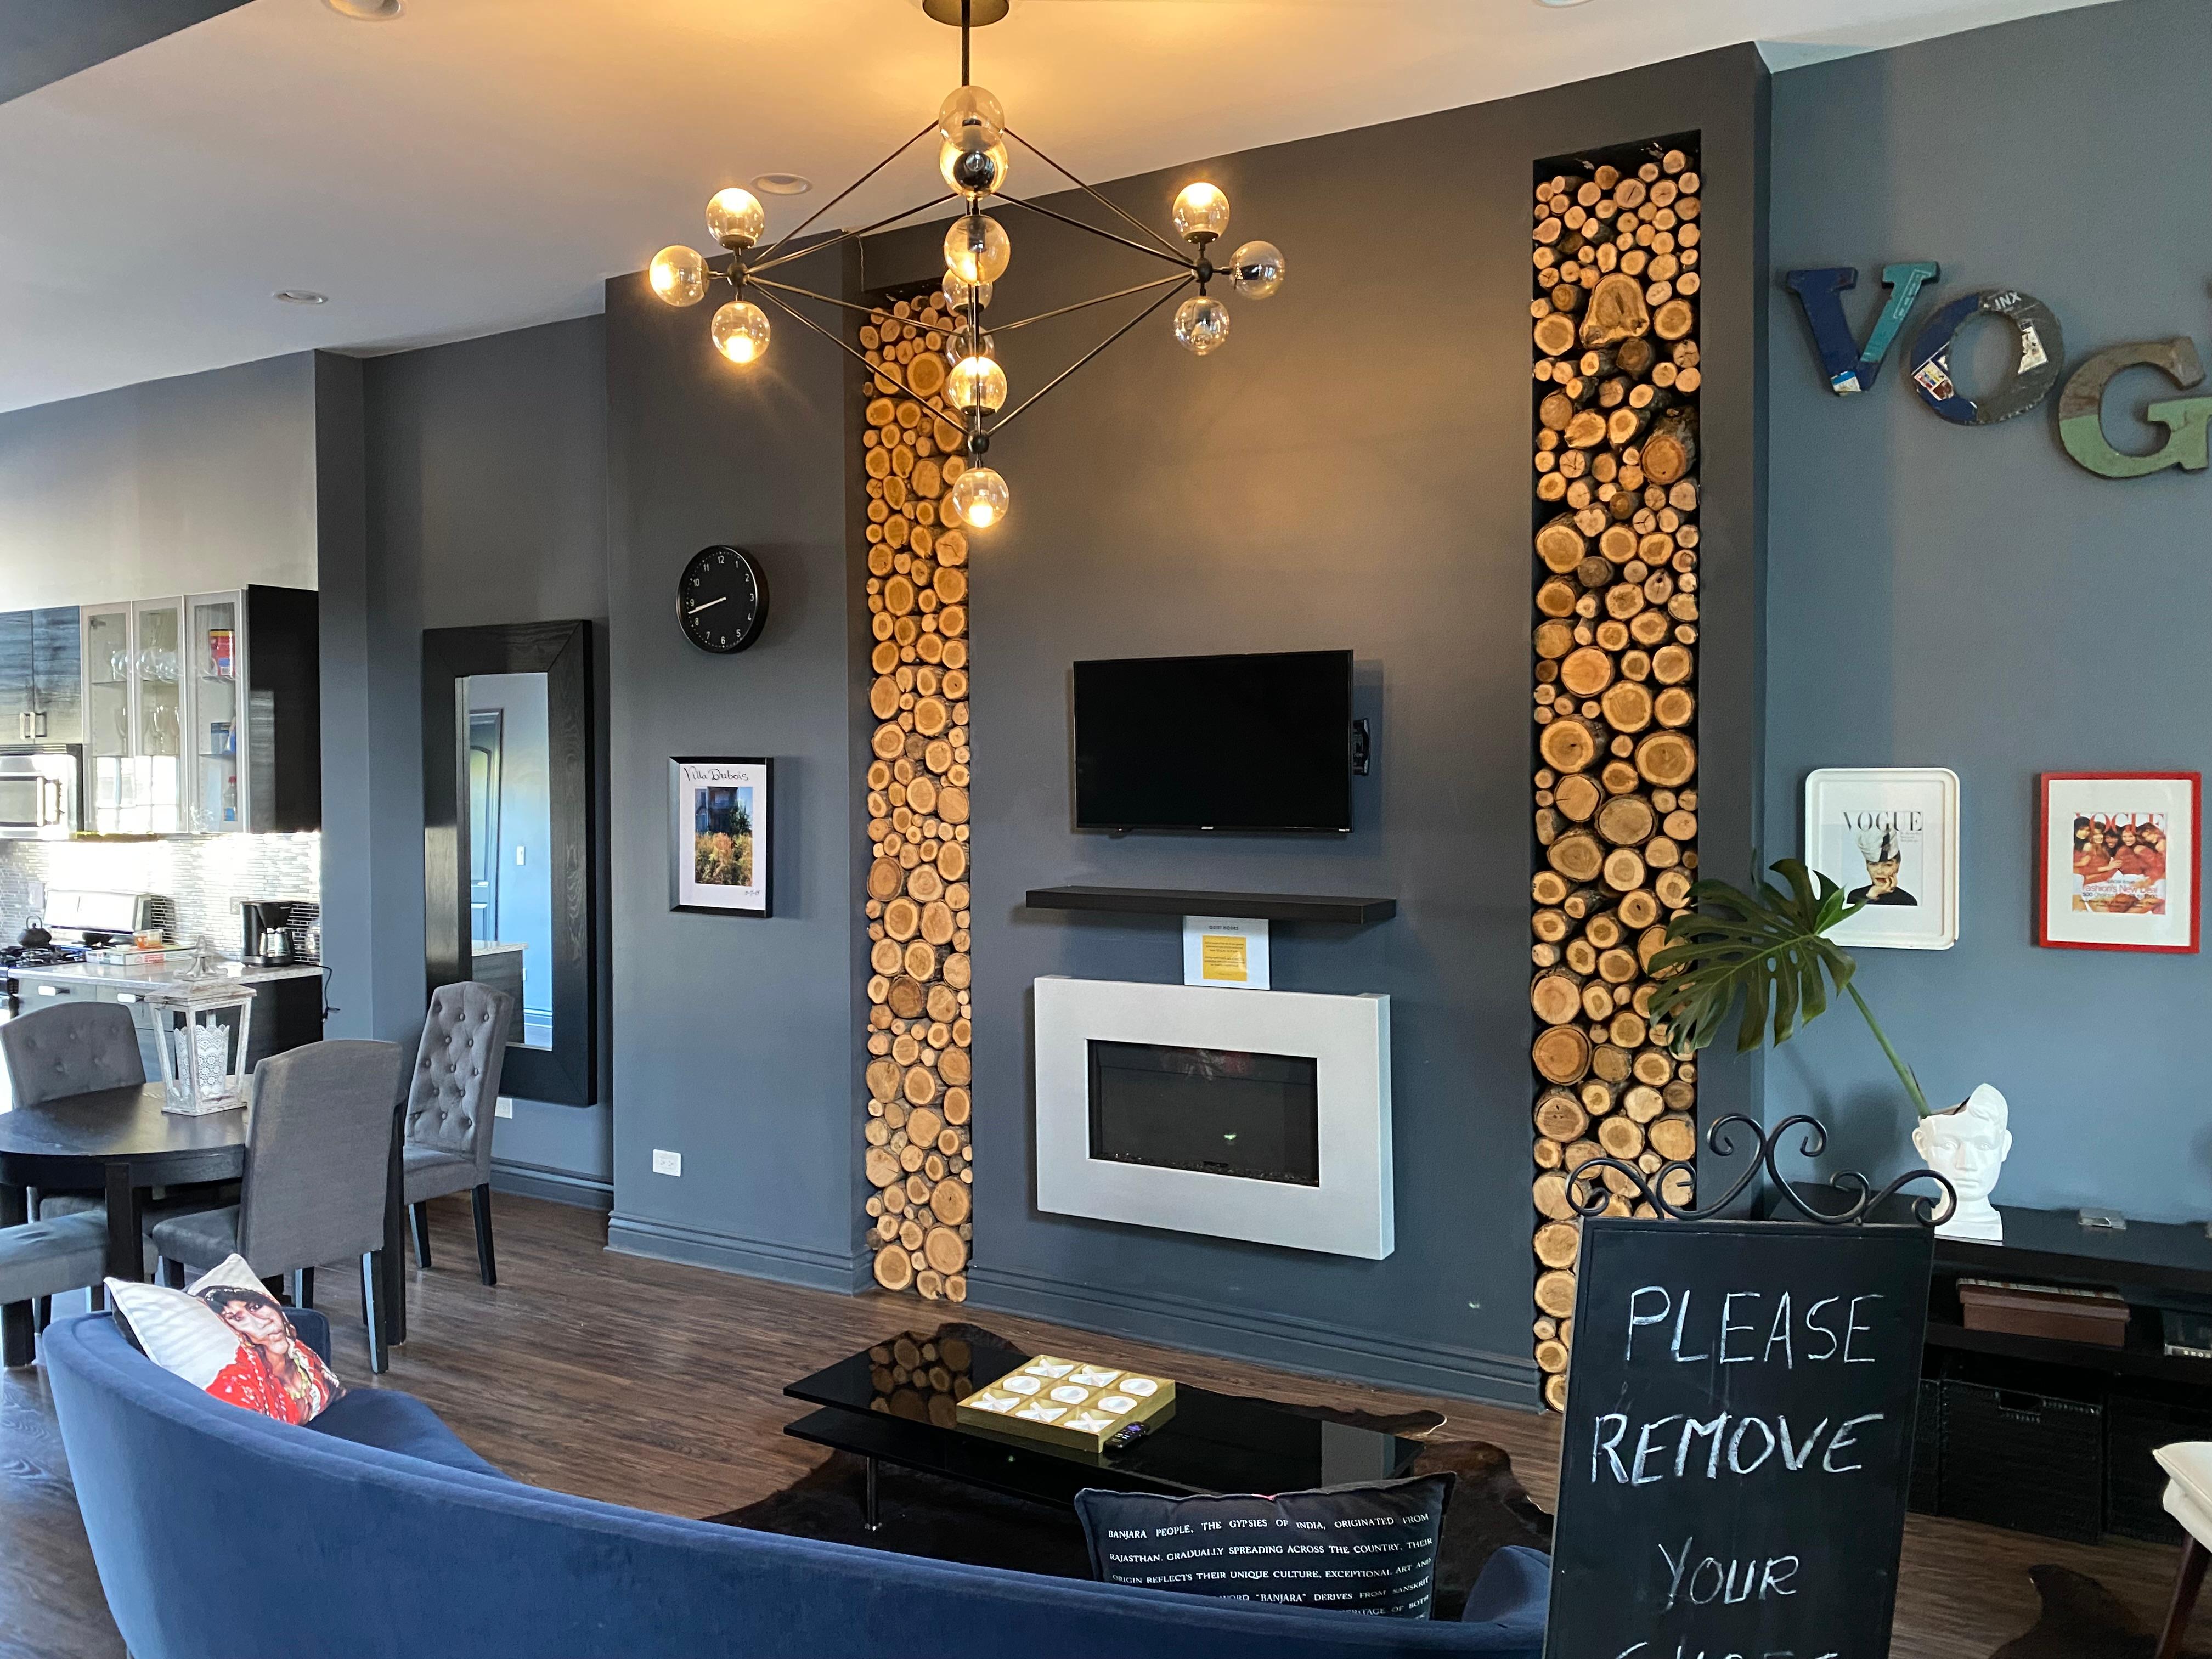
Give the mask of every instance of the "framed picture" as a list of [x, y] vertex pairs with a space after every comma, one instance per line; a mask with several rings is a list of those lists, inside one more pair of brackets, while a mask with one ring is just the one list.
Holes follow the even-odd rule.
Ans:
[[1811, 870], [1829, 876], [1862, 910], [1835, 929], [1832, 937], [1848, 947], [1949, 949], [1959, 939], [1960, 783], [1955, 773], [1942, 768], [1821, 769], [1808, 774], [1806, 785], [1804, 861]]
[[671, 909], [766, 917], [770, 915], [772, 763], [769, 759], [690, 757], [671, 759]]
[[2186, 953], [2199, 950], [2198, 830], [2202, 775], [2196, 773], [2052, 773], [2041, 775], [2037, 944], [2048, 947]]

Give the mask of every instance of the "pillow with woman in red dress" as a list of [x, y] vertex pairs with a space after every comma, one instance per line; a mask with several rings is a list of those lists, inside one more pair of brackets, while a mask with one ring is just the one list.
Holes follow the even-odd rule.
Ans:
[[345, 1391], [316, 1352], [297, 1336], [283, 1309], [240, 1255], [234, 1255], [184, 1291], [111, 1279], [106, 1282], [110, 1302], [138, 1347], [158, 1364], [220, 1400], [296, 1425], [311, 1420]]

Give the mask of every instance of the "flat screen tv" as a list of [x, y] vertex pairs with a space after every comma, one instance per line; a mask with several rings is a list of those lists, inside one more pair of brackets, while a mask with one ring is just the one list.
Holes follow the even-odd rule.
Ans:
[[1082, 661], [1073, 666], [1076, 827], [1112, 830], [1350, 831], [1351, 817], [1352, 652], [1319, 652]]

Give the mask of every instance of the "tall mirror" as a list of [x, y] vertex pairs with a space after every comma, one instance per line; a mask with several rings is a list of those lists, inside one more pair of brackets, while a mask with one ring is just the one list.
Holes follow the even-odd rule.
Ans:
[[471, 979], [507, 993], [514, 1005], [502, 1087], [507, 1094], [585, 1105], [595, 1097], [596, 987], [590, 818], [593, 775], [588, 625], [581, 622], [433, 630], [424, 633], [426, 969], [429, 987]]

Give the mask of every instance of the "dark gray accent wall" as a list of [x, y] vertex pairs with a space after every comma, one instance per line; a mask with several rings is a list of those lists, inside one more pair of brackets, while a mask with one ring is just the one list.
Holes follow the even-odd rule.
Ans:
[[[411, 1044], [420, 1030], [424, 999], [420, 650], [423, 629], [580, 618], [599, 623], [606, 616], [606, 417], [604, 323], [593, 317], [350, 364], [324, 359], [331, 380], [357, 375], [362, 512], [358, 575], [324, 593], [324, 626], [342, 654], [325, 660], [326, 771], [346, 772], [349, 811], [325, 813], [325, 890], [337, 899], [325, 933], [332, 960], [333, 1035], [373, 1036]], [[610, 1063], [603, 1063], [599, 1105], [583, 1109], [521, 1100], [495, 1132], [495, 1160], [503, 1177], [588, 1198], [611, 1184]], [[318, 447], [342, 451], [343, 428], [326, 413]], [[325, 494], [325, 515], [342, 520], [344, 506]], [[608, 1012], [602, 1008], [601, 1053], [607, 1053]], [[366, 893], [347, 890], [365, 872]]]
[[0, 608], [85, 604], [239, 587], [246, 582], [309, 588], [317, 585], [317, 512], [313, 419], [314, 391], [312, 354], [297, 353], [0, 413]]
[[[748, 374], [721, 360], [708, 337], [711, 306], [672, 311], [635, 275], [609, 283], [606, 305], [612, 518], [608, 583], [611, 648], [616, 1121], [611, 1247], [842, 1290], [854, 1288], [867, 1269], [859, 1248], [858, 1012], [862, 958], [857, 922], [862, 574], [848, 534], [847, 493], [858, 431], [847, 403], [856, 379], [834, 346], [776, 314], [771, 352]], [[752, 919], [670, 911], [668, 759], [682, 754], [773, 757], [771, 918]], [[684, 565], [703, 545], [744, 545], [764, 561], [772, 602], [765, 631], [744, 654], [712, 656], [688, 645], [678, 629], [675, 590]], [[799, 265], [795, 279], [836, 293], [858, 277], [850, 249]], [[682, 1154], [680, 1178], [652, 1172], [656, 1148]]]
[[[2038, 949], [2033, 943], [2036, 776], [2042, 770], [2204, 769], [2212, 673], [2201, 626], [2212, 590], [2204, 549], [2212, 483], [2203, 473], [2109, 482], [2077, 467], [2057, 442], [2054, 404], [1994, 428], [1948, 426], [1914, 396], [1899, 361], [1916, 326], [1948, 298], [1984, 287], [2033, 292], [2060, 315], [2071, 362], [2112, 344], [2205, 333], [2212, 227], [2203, 210], [2212, 136], [2195, 116], [2212, 49], [2212, 13], [2191, 0], [2127, 0], [1792, 71], [1774, 82], [1773, 344], [1767, 850], [1774, 857], [1801, 848], [1803, 776], [1820, 765], [1951, 766], [1963, 787], [1961, 939], [1949, 952], [1863, 951], [1858, 982], [1933, 1099], [1954, 1103], [1985, 1081], [2007, 1093], [2016, 1143], [1996, 1197], [2020, 1205], [2117, 1206], [2141, 1218], [2191, 1221], [2212, 1212], [2212, 1142], [2190, 1042], [2212, 988], [2212, 959]], [[1838, 1127], [1839, 1157], [1870, 1171], [1906, 1168], [1911, 1110], [1863, 1025], [1846, 1007], [1781, 1051], [1769, 1066], [1772, 1111], [1817, 1109]], [[1827, 392], [1784, 270], [1848, 263], [1862, 271], [1846, 308], [1861, 331], [1880, 302], [1882, 264], [1923, 258], [1943, 267], [1873, 392], [1840, 400]], [[2133, 415], [2147, 399], [2179, 395], [2154, 371], [2134, 370], [2112, 387], [2107, 420], [2122, 447], [2155, 447]], [[1982, 339], [1975, 375], [1986, 386], [1994, 339]]]
[[83, 0], [10, 0], [0, 11], [0, 102], [3, 102], [244, 4], [246, 0], [100, 0], [90, 5]]
[[[1265, 236], [1286, 252], [1290, 283], [1264, 304], [1236, 300], [1227, 348], [1201, 362], [1175, 345], [1164, 310], [1008, 430], [992, 452], [1014, 492], [1007, 523], [973, 540], [976, 1222], [971, 1303], [1379, 1382], [1531, 1403], [1528, 929], [1531, 811], [1528, 205], [1536, 161], [1561, 152], [1702, 129], [1705, 179], [1702, 845], [1723, 866], [1743, 863], [1754, 833], [1758, 774], [1756, 637], [1765, 70], [1747, 46], [1557, 91], [1202, 162], [1113, 185], [1113, 201], [1162, 227], [1175, 191], [1198, 177], [1218, 183], [1233, 205], [1228, 242]], [[1270, 941], [1278, 988], [1393, 998], [1397, 1253], [1378, 1263], [1074, 1219], [1036, 1208], [1031, 1127], [1030, 984], [1041, 975], [1176, 981], [1180, 923], [1028, 912], [1025, 889], [1062, 882], [1390, 896], [1398, 917], [1367, 928], [1281, 926]], [[1067, 674], [1078, 658], [1336, 647], [1356, 653], [1358, 711], [1376, 722], [1375, 775], [1357, 782], [1350, 837], [1102, 836], [1071, 830]], [[1013, 262], [997, 309], [1027, 313], [1158, 273], [1141, 258], [1007, 208]], [[1025, 390], [1105, 332], [1123, 305], [1002, 337], [1007, 372]], [[927, 276], [938, 262], [939, 227], [871, 241], [871, 281]], [[1752, 1068], [1717, 1063], [1705, 1072], [1708, 1114], [1755, 1102]]]

